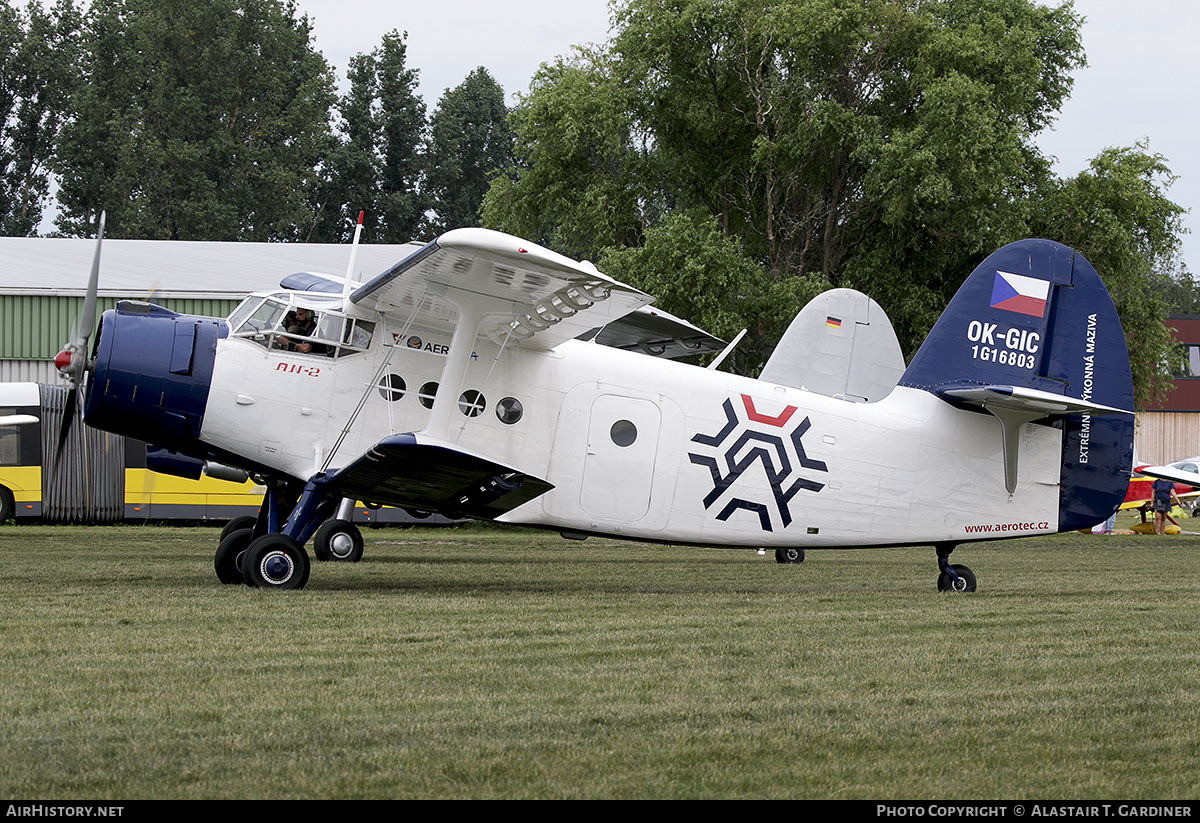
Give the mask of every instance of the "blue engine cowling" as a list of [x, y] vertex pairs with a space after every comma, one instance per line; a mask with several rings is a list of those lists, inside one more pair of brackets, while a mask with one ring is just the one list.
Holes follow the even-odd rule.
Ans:
[[94, 367], [84, 410], [84, 420], [93, 427], [194, 455], [200, 450], [199, 439], [213, 373], [217, 340], [228, 333], [223, 321], [212, 318], [181, 315], [150, 303], [122, 300], [115, 309], [104, 312], [101, 318], [94, 354]]

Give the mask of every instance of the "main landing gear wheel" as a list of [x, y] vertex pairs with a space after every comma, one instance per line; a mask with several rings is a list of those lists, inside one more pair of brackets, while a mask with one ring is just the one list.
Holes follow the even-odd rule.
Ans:
[[805, 553], [803, 549], [795, 548], [790, 548], [786, 549], [779, 549], [775, 550], [775, 557], [777, 562], [783, 564], [790, 564], [803, 563], [805, 558]]
[[314, 553], [319, 561], [357, 562], [362, 559], [364, 544], [360, 530], [352, 523], [346, 520], [332, 519], [324, 523], [316, 532], [313, 543]]
[[310, 565], [307, 553], [297, 541], [283, 534], [267, 534], [252, 541], [242, 560], [242, 570], [244, 582], [251, 587], [281, 590], [293, 590], [303, 588], [309, 576]]
[[249, 515], [243, 515], [232, 518], [223, 528], [220, 537], [223, 540], [234, 532], [246, 529], [253, 529], [257, 521], [256, 517]]
[[218, 579], [225, 584], [240, 584], [244, 582], [242, 567], [242, 560], [252, 540], [253, 530], [249, 528], [243, 528], [224, 535], [215, 554], [214, 565]]

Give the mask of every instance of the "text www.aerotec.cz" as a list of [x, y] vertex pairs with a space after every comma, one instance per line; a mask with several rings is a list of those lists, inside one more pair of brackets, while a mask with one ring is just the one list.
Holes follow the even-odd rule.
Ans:
[[1020, 531], [1039, 531], [1049, 529], [1049, 522], [1026, 522], [999, 524], [968, 525], [964, 527], [967, 534], [988, 533], [996, 533]]

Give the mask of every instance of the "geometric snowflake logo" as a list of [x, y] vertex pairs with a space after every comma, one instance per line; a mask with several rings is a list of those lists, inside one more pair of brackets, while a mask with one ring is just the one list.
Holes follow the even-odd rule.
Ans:
[[[727, 423], [714, 435], [696, 434], [691, 441], [712, 448], [716, 454], [689, 453], [690, 462], [710, 469], [714, 488], [704, 497], [704, 508], [708, 510], [726, 498], [717, 516], [717, 520], [726, 521], [738, 508], [757, 512], [763, 531], [773, 531], [771, 513], [775, 513], [784, 529], [793, 521], [788, 504], [799, 491], [820, 492], [825, 485], [803, 477], [794, 477], [793, 458], [803, 470], [828, 472], [825, 462], [808, 458], [801, 441], [811, 424], [807, 416], [788, 433], [784, 430], [798, 407], [788, 405], [782, 413], [774, 417], [757, 412], [751, 397], [740, 395], [746, 420], [739, 419], [733, 400], [727, 399], [723, 405]], [[772, 493], [771, 500], [750, 500], [726, 494], [746, 472], [755, 470], [756, 466], [764, 472]], [[751, 424], [768, 427], [768, 431], [752, 428]]]

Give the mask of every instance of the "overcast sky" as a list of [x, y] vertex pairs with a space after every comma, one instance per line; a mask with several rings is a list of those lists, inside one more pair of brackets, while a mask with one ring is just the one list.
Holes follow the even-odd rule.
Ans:
[[[1200, 268], [1200, 151], [1200, 72], [1193, 50], [1200, 37], [1200, 4], [1192, 0], [1076, 0], [1076, 9], [1087, 18], [1082, 35], [1090, 66], [1076, 73], [1075, 88], [1054, 129], [1038, 141], [1046, 153], [1057, 158], [1059, 176], [1074, 176], [1103, 149], [1149, 139], [1149, 150], [1163, 155], [1179, 179], [1167, 192], [1175, 202], [1188, 209], [1184, 257], [1193, 272]], [[431, 111], [444, 91], [459, 85], [472, 70], [483, 65], [504, 89], [511, 103], [515, 93], [526, 91], [539, 66], [569, 52], [574, 45], [607, 41], [610, 21], [607, 0], [348, 0], [298, 0], [298, 6], [313, 22], [316, 46], [335, 67], [342, 81], [351, 55], [376, 49], [384, 33], [394, 30], [408, 33], [407, 65], [419, 71], [420, 95]]]

